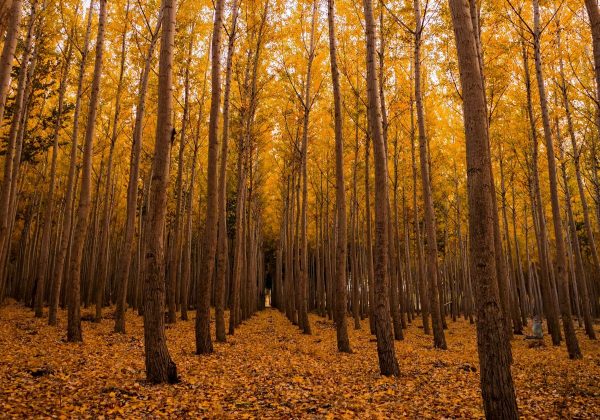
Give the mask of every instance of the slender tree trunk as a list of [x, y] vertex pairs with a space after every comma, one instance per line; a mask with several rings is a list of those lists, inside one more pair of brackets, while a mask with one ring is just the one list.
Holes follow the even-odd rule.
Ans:
[[[13, 219], [11, 215], [11, 198], [14, 194], [14, 188], [17, 181], [14, 176], [15, 168], [20, 164], [19, 137], [19, 129], [25, 107], [26, 87], [28, 68], [32, 56], [33, 34], [37, 5], [37, 1], [35, 0], [31, 4], [31, 10], [27, 27], [27, 33], [18, 76], [17, 88], [12, 111], [12, 119], [9, 131], [5, 155], [4, 172], [0, 192], [0, 259], [4, 261], [7, 257], [10, 246], [9, 233], [10, 224]], [[3, 120], [6, 100], [10, 85], [13, 62], [17, 41], [22, 4], [21, 0], [14, 0], [13, 7], [13, 14], [17, 25], [9, 27], [2, 54], [0, 58], [0, 121]], [[0, 302], [3, 297], [4, 284], [6, 277], [6, 263], [0, 267]]]
[[184, 97], [182, 123], [180, 134], [179, 152], [177, 161], [178, 165], [175, 186], [176, 203], [175, 216], [171, 232], [172, 238], [169, 253], [167, 284], [167, 323], [175, 323], [177, 316], [177, 285], [180, 278], [180, 267], [182, 252], [182, 215], [184, 202], [183, 197], [183, 171], [185, 159], [186, 135], [189, 116], [190, 74], [190, 69], [194, 37], [192, 32], [188, 47], [187, 58], [184, 75]]
[[[82, 175], [80, 186], [80, 193], [75, 226], [73, 244], [69, 263], [70, 293], [68, 312], [67, 340], [71, 342], [77, 342], [82, 340], [80, 305], [80, 294], [83, 253], [86, 234], [88, 228], [91, 197], [91, 179], [93, 146], [95, 134], [96, 119], [99, 96], [100, 83], [102, 68], [104, 36], [106, 17], [106, 6], [107, 0], [99, 0], [100, 7], [96, 45], [94, 72], [93, 76], [85, 137], [83, 147]], [[92, 7], [93, 1], [89, 5]]]
[[425, 216], [427, 272], [429, 287], [429, 303], [431, 312], [434, 341], [434, 348], [447, 349], [443, 328], [438, 285], [437, 244], [435, 214], [433, 204], [432, 189], [430, 175], [430, 167], [425, 129], [424, 113], [421, 89], [420, 60], [420, 47], [422, 28], [419, 0], [415, 0], [414, 8], [416, 21], [415, 40], [414, 74], [415, 86], [415, 100], [416, 104], [421, 176]]
[[159, 36], [163, 17], [163, 9], [161, 9], [148, 49], [141, 76], [134, 127], [130, 161], [130, 168], [128, 184], [124, 242], [117, 274], [117, 293], [114, 332], [125, 333], [125, 317], [127, 292], [132, 255], [135, 249], [134, 239], [135, 231], [138, 190], [139, 167], [142, 144], [142, 135], [149, 78], [152, 67], [152, 59]]
[[104, 298], [106, 282], [109, 275], [108, 266], [108, 259], [110, 250], [109, 241], [110, 220], [112, 211], [109, 202], [109, 196], [112, 183], [113, 162], [114, 150], [118, 135], [118, 126], [121, 108], [121, 98], [123, 86], [125, 67], [128, 25], [130, 2], [127, 0], [125, 15], [125, 25], [123, 29], [121, 43], [121, 55], [119, 76], [115, 98], [115, 109], [113, 119], [113, 124], [109, 148], [109, 154], [107, 167], [102, 226], [100, 248], [99, 273], [98, 281], [95, 292], [96, 292], [95, 301], [96, 305], [95, 322], [99, 322], [102, 317], [102, 309]]
[[167, 201], [167, 189], [169, 177], [170, 150], [173, 137], [172, 78], [173, 50], [176, 22], [177, 0], [162, 0], [162, 20], [163, 18], [159, 64], [158, 101], [156, 135], [148, 204], [150, 208], [148, 212], [149, 217], [145, 224], [145, 248], [144, 255], [146, 268], [144, 286], [144, 333], [146, 376], [148, 381], [154, 383], [177, 382], [177, 368], [171, 358], [167, 347], [164, 324], [165, 290], [165, 266], [164, 235]]
[[550, 124], [548, 107], [542, 69], [540, 40], [541, 34], [540, 26], [539, 5], [538, 0], [533, 0], [534, 10], [534, 48], [536, 76], [541, 109], [548, 164], [552, 210], [556, 247], [556, 255], [555, 264], [558, 287], [560, 287], [559, 300], [560, 309], [568, 352], [571, 359], [580, 359], [582, 356], [574, 328], [569, 300], [569, 289], [565, 247], [558, 194], [558, 185], [553, 140]]
[[381, 102], [379, 96], [379, 86], [376, 68], [376, 28], [371, 0], [363, 0], [365, 22], [367, 73], [368, 119], [374, 145], [375, 179], [375, 279], [375, 321], [380, 372], [384, 375], [399, 375], [399, 369], [395, 353], [392, 327], [390, 317], [389, 294], [389, 277], [388, 264], [389, 252], [387, 227], [389, 222], [388, 217], [387, 158], [385, 150], [381, 117]]
[[463, 100], [463, 111], [467, 149], [467, 170], [468, 182], [470, 270], [476, 280], [477, 324], [477, 337], [481, 374], [480, 380], [486, 417], [490, 419], [518, 419], [518, 411], [510, 367], [510, 354], [507, 350], [508, 342], [502, 320], [502, 310], [500, 306], [496, 275], [493, 218], [494, 207], [492, 200], [493, 191], [491, 173], [491, 160], [488, 143], [487, 113], [482, 72], [478, 61], [477, 44], [471, 19], [469, 5], [466, 0], [449, 0], [457, 49]]
[[70, 287], [70, 278], [68, 272], [67, 258], [70, 251], [73, 210], [73, 203], [75, 199], [76, 180], [78, 176], [77, 163], [78, 140], [79, 134], [79, 118], [86, 64], [87, 60], [93, 12], [93, 7], [89, 7], [88, 11], [86, 32], [82, 49], [82, 55], [79, 69], [78, 84], [74, 110], [72, 140], [70, 155], [70, 162], [65, 197], [65, 213], [63, 218], [62, 233], [60, 241], [60, 246], [54, 273], [55, 277], [51, 294], [51, 299], [49, 313], [49, 325], [56, 325], [57, 321], [57, 314], [61, 288], [63, 284], [63, 278], [67, 280], [65, 289], [68, 295]]
[[522, 335], [523, 333], [521, 321], [520, 306], [518, 301], [516, 281], [514, 277], [516, 273], [514, 266], [510, 236], [509, 231], [508, 220], [506, 208], [507, 206], [504, 167], [504, 158], [502, 154], [502, 149], [500, 149], [500, 160], [501, 202], [501, 210], [502, 214], [505, 240], [506, 241], [508, 265], [510, 269], [507, 278], [510, 296], [512, 297], [512, 303], [510, 306], [510, 314], [504, 315], [507, 317], [512, 316], [513, 334]]
[[417, 199], [417, 170], [415, 144], [414, 113], [412, 110], [412, 105], [413, 101], [411, 99], [411, 153], [412, 169], [413, 191], [413, 220], [415, 235], [415, 245], [417, 256], [417, 278], [420, 306], [424, 333], [428, 335], [431, 334], [429, 320], [429, 302], [427, 298], [427, 279], [425, 275], [425, 262], [424, 264], [421, 236], [421, 229], [419, 223], [419, 219]]
[[[523, 55], [525, 79], [527, 98], [527, 109], [533, 145], [533, 151], [531, 159], [532, 177], [532, 212], [538, 245], [538, 256], [540, 265], [542, 278], [540, 282], [540, 286], [544, 309], [548, 324], [548, 329], [552, 337], [552, 341], [554, 345], [559, 345], [561, 340], [560, 330], [557, 313], [557, 306], [553, 298], [549, 266], [547, 228], [541, 198], [541, 194], [539, 182], [538, 159], [538, 141], [533, 110], [531, 83], [529, 69], [529, 61], [527, 51], [523, 44]], [[541, 308], [538, 308], [539, 315], [542, 314]]]
[[313, 0], [311, 27], [308, 55], [307, 68], [303, 106], [304, 109], [301, 154], [302, 202], [300, 212], [301, 233], [300, 254], [300, 267], [298, 287], [299, 287], [299, 306], [298, 310], [299, 324], [305, 334], [311, 334], [310, 324], [308, 318], [308, 254], [307, 212], [308, 190], [307, 167], [307, 160], [309, 120], [310, 111], [312, 107], [311, 89], [312, 75], [312, 66], [315, 54], [315, 34], [318, 15], [317, 1]]
[[343, 128], [342, 109], [339, 73], [337, 62], [337, 47], [335, 27], [335, 0], [328, 0], [328, 25], [330, 54], [334, 107], [335, 143], [336, 169], [336, 183], [337, 233], [338, 238], [336, 250], [336, 277], [335, 281], [337, 298], [336, 305], [336, 329], [338, 352], [351, 352], [347, 329], [346, 313], [346, 272], [345, 268], [347, 248], [346, 221], [346, 210], [343, 153]]
[[196, 354], [212, 353], [213, 349], [210, 331], [210, 299], [211, 285], [215, 263], [218, 215], [218, 177], [217, 170], [219, 147], [218, 131], [221, 91], [220, 63], [221, 53], [221, 41], [224, 0], [216, 0], [212, 40], [211, 89], [211, 105], [209, 121], [208, 148], [207, 193], [206, 218], [203, 241], [203, 254], [201, 263], [197, 297], [196, 334]]
[[584, 0], [590, 22], [590, 26], [592, 37], [592, 42], [594, 66], [594, 72], [596, 84], [596, 122], [597, 128], [600, 134], [600, 10], [597, 0]]
[[[59, 90], [56, 121], [54, 127], [50, 177], [43, 217], [43, 229], [41, 238], [40, 255], [38, 270], [37, 274], [35, 308], [35, 317], [43, 317], [44, 290], [47, 280], [52, 280], [50, 274], [49, 266], [51, 249], [50, 244], [52, 229], [52, 217], [54, 210], [54, 197], [56, 186], [56, 172], [60, 134], [63, 118], [65, 94], [68, 80], [68, 75], [71, 63], [73, 48], [71, 41], [67, 40], [67, 45], [64, 63], [62, 67]], [[72, 29], [70, 32], [72, 37], [74, 32]]]
[[230, 92], [231, 88], [232, 66], [238, 17], [239, 11], [238, 0], [234, 0], [232, 7], [232, 22], [228, 40], [223, 111], [223, 122], [222, 139], [219, 172], [218, 213], [219, 211], [218, 234], [218, 251], [216, 271], [215, 300], [215, 310], [216, 340], [220, 342], [226, 342], [224, 313], [225, 303], [225, 288], [228, 260], [227, 226], [226, 211], [226, 185], [229, 132]]
[[373, 256], [372, 233], [371, 208], [370, 177], [370, 136], [367, 132], [365, 148], [365, 206], [366, 232], [366, 253], [367, 267], [368, 283], [369, 317], [370, 331], [374, 336], [375, 332], [375, 322], [374, 309], [375, 305], [374, 296], [374, 277]]

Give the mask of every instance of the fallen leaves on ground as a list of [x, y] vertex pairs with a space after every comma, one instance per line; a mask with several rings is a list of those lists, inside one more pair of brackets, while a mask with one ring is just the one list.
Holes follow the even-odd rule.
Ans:
[[[479, 369], [474, 326], [465, 321], [451, 322], [446, 332], [449, 351], [432, 349], [432, 338], [423, 334], [420, 320], [415, 320], [405, 333], [405, 340], [395, 343], [401, 374], [397, 379], [379, 375], [375, 340], [369, 333], [368, 319], [363, 321], [361, 330], [349, 329], [353, 354], [341, 354], [336, 351], [335, 329], [331, 321], [311, 315], [313, 335], [304, 335], [276, 310], [268, 309], [247, 320], [226, 343], [215, 343], [215, 354], [200, 356], [194, 355], [194, 321], [179, 322], [167, 328], [168, 345], [182, 381], [174, 385], [150, 385], [145, 382], [142, 319], [129, 311], [127, 315], [128, 334], [113, 334], [113, 319], [105, 319], [100, 323], [84, 322], [84, 344], [64, 343], [65, 312], [60, 311], [60, 328], [46, 326], [46, 319], [35, 319], [30, 309], [11, 304], [0, 309], [0, 416], [15, 417], [35, 416], [72, 417], [96, 416], [119, 417], [161, 416], [176, 417], [282, 418], [375, 418], [430, 417], [475, 418], [483, 416], [479, 384]], [[588, 340], [577, 330], [585, 359], [577, 361], [568, 360], [565, 347], [552, 347], [548, 339], [544, 347], [531, 349], [521, 337], [513, 339], [513, 369], [520, 412], [523, 418], [600, 418], [600, 343]]]

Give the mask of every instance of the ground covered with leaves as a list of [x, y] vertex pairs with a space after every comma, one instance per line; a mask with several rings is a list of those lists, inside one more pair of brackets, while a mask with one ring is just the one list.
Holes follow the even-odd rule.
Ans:
[[[60, 328], [46, 326], [46, 319], [35, 319], [31, 310], [15, 304], [0, 307], [0, 416], [134, 417], [144, 416], [197, 417], [325, 418], [356, 417], [364, 418], [441, 417], [470, 418], [483, 416], [474, 326], [465, 321], [449, 322], [447, 351], [432, 349], [432, 338], [424, 334], [417, 320], [405, 332], [405, 340], [395, 344], [402, 374], [397, 378], [382, 377], [378, 371], [375, 339], [369, 334], [368, 321], [363, 321], [362, 330], [349, 330], [354, 354], [339, 354], [336, 350], [335, 330], [332, 322], [311, 315], [313, 335], [304, 335], [276, 310], [268, 309], [249, 319], [225, 344], [215, 343], [215, 353], [206, 357], [194, 355], [194, 322], [180, 322], [167, 328], [168, 344], [182, 381], [174, 385], [150, 385], [145, 382], [142, 319], [129, 311], [127, 335], [113, 334], [113, 319], [107, 318], [100, 323], [84, 322], [84, 344], [64, 343], [65, 312], [60, 313]], [[565, 347], [552, 347], [548, 337], [544, 348], [531, 348], [519, 337], [513, 341], [514, 364], [513, 371], [521, 416], [533, 418], [600, 418], [600, 343], [590, 341], [578, 330], [584, 360], [568, 361]]]

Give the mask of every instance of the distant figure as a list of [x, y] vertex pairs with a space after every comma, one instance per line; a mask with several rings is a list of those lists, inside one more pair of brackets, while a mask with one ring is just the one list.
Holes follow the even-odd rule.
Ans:
[[526, 335], [526, 339], [534, 339], [539, 340], [543, 339], [542, 321], [540, 316], [536, 315], [533, 320], [532, 331], [533, 335], [527, 336]]

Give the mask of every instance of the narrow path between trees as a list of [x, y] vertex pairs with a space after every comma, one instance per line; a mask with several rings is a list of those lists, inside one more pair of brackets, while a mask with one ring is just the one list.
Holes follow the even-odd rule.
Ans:
[[[194, 323], [180, 321], [166, 329], [169, 349], [180, 370], [182, 381], [174, 386], [152, 386], [145, 383], [141, 318], [128, 311], [128, 335], [112, 334], [112, 308], [101, 323], [83, 322], [84, 344], [68, 344], [63, 341], [66, 313], [59, 312], [59, 329], [47, 326], [43, 319], [35, 319], [31, 310], [12, 304], [0, 309], [0, 382], [5, 385], [0, 391], [0, 412], [4, 416], [34, 415], [67, 416], [95, 415], [122, 416], [165, 415], [171, 416], [282, 417], [322, 417], [327, 415], [359, 417], [378, 416], [385, 417], [426, 416], [482, 417], [483, 411], [479, 394], [479, 373], [475, 343], [475, 328], [464, 321], [451, 323], [447, 335], [449, 351], [433, 350], [429, 336], [424, 335], [418, 321], [407, 329], [404, 342], [395, 342], [401, 375], [397, 380], [380, 376], [374, 338], [368, 333], [368, 321], [363, 321], [361, 330], [348, 329], [355, 353], [349, 355], [337, 353], [333, 323], [310, 314], [313, 336], [304, 335], [275, 309], [260, 312], [243, 324], [233, 337], [227, 335], [227, 343], [215, 343], [215, 354], [197, 357], [194, 353]], [[521, 412], [524, 417], [548, 418], [551, 413], [563, 416], [600, 417], [600, 367], [600, 343], [583, 340], [585, 358], [581, 361], [569, 361], [564, 356], [564, 349], [551, 347], [549, 337], [544, 348], [529, 349], [526, 342], [517, 337], [513, 343], [515, 362], [513, 369]]]

